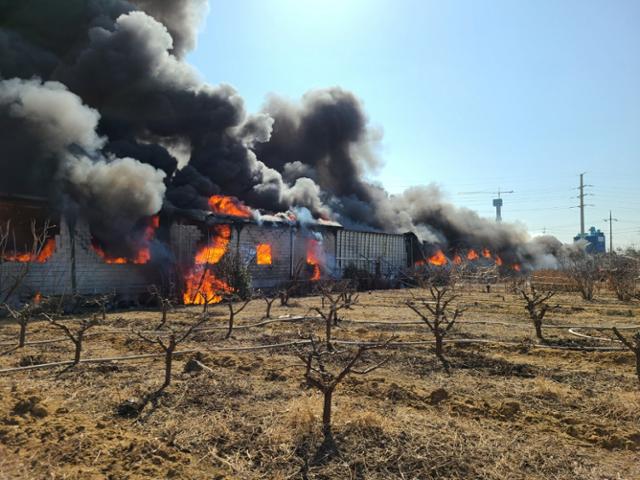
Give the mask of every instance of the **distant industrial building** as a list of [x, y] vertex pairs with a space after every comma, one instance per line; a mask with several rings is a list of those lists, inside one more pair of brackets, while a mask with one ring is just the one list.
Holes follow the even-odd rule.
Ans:
[[605, 234], [595, 227], [591, 227], [588, 232], [583, 234], [579, 234], [574, 237], [574, 242], [581, 240], [586, 240], [588, 243], [586, 247], [586, 251], [591, 254], [606, 253], [606, 247]]

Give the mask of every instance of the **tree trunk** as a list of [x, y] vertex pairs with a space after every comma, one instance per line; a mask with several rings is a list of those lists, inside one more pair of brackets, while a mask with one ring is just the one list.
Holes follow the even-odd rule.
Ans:
[[229, 314], [228, 329], [225, 338], [226, 339], [230, 338], [232, 333], [235, 313], [233, 311], [231, 305], [229, 308], [230, 313]]
[[267, 301], [266, 316], [267, 319], [271, 318], [271, 310], [273, 303], [273, 301], [276, 299], [269, 301]]
[[323, 425], [322, 430], [324, 438], [324, 443], [333, 442], [332, 427], [331, 423], [332, 409], [332, 400], [333, 388], [329, 388], [324, 391], [323, 416]]
[[324, 395], [323, 420], [323, 441], [315, 455], [314, 464], [320, 464], [337, 453], [337, 448], [333, 436], [331, 425], [331, 412], [333, 387], [330, 387], [323, 391]]
[[535, 328], [536, 336], [539, 340], [544, 341], [544, 338], [542, 332], [542, 324], [541, 320], [537, 319], [534, 319], [534, 326]]
[[440, 361], [447, 372], [449, 371], [449, 363], [444, 356], [443, 351], [443, 342], [444, 336], [438, 332], [434, 332], [435, 340], [435, 352], [436, 356]]
[[636, 372], [638, 379], [639, 383], [640, 381], [640, 350], [637, 349], [634, 353], [635, 353], [636, 359]]
[[332, 352], [333, 348], [333, 347], [331, 343], [331, 336], [332, 322], [331, 313], [328, 314], [326, 321], [325, 329], [326, 341], [327, 349]]
[[79, 364], [81, 358], [82, 342], [82, 338], [78, 338], [75, 342], [74, 340], [75, 349], [74, 360], [73, 364], [75, 365]]
[[19, 348], [23, 348], [25, 346], [26, 334], [27, 323], [25, 322], [20, 322], [19, 343]]
[[165, 353], [165, 379], [163, 384], [158, 391], [162, 391], [170, 385], [171, 379], [172, 367], [173, 353], [175, 349], [175, 345], [171, 343], [167, 349]]

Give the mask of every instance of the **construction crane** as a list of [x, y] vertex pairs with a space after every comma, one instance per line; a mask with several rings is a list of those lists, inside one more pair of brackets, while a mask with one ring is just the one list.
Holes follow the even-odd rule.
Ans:
[[501, 209], [503, 205], [503, 200], [500, 195], [516, 193], [512, 190], [506, 191], [499, 188], [497, 192], [495, 191], [487, 191], [465, 192], [459, 192], [459, 194], [464, 195], [486, 194], [490, 194], [497, 195], [497, 198], [494, 198], [492, 204], [496, 209], [496, 222], [502, 222]]

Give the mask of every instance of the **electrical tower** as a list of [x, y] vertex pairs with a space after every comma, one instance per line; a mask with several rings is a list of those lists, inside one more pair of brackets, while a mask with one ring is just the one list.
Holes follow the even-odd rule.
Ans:
[[604, 221], [609, 223], [609, 229], [610, 231], [609, 236], [610, 240], [609, 251], [610, 254], [613, 254], [613, 241], [612, 243], [613, 236], [612, 232], [613, 226], [612, 228], [613, 222], [618, 222], [618, 219], [612, 217], [612, 213], [610, 209], [610, 214], [608, 219], [603, 219]]
[[580, 173], [580, 183], [578, 189], [580, 194], [576, 197], [579, 199], [579, 205], [575, 207], [580, 209], [580, 237], [585, 237], [585, 219], [584, 215], [585, 207], [594, 205], [584, 203], [584, 197], [592, 194], [583, 192], [586, 187], [593, 187], [593, 185], [584, 185], [584, 177], [585, 173]]

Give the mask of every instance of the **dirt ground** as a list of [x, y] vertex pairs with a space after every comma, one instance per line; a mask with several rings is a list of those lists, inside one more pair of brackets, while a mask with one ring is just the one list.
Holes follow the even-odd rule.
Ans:
[[[290, 347], [250, 351], [218, 349], [285, 343], [313, 331], [322, 336], [323, 324], [311, 318], [250, 327], [264, 315], [265, 303], [256, 299], [239, 315], [233, 337], [225, 341], [226, 311], [223, 306], [213, 306], [206, 330], [197, 333], [177, 349], [201, 352], [198, 358], [208, 369], [185, 374], [184, 367], [194, 352], [176, 358], [172, 384], [155, 404], [148, 405], [136, 419], [118, 415], [118, 406], [128, 399], [141, 398], [161, 385], [165, 371], [162, 357], [0, 373], [0, 479], [303, 479], [640, 479], [640, 388], [634, 372], [634, 357], [630, 351], [581, 351], [538, 347], [521, 301], [500, 285], [487, 294], [480, 286], [466, 286], [457, 302], [469, 307], [449, 338], [483, 341], [447, 344], [445, 352], [453, 367], [448, 375], [436, 360], [430, 344], [367, 353], [371, 363], [391, 354], [388, 364], [365, 376], [351, 375], [338, 387], [334, 396], [334, 432], [340, 455], [316, 465], [312, 458], [321, 441], [321, 395], [305, 385], [301, 363]], [[400, 342], [432, 339], [425, 325], [409, 323], [419, 319], [404, 303], [410, 296], [408, 290], [361, 292], [358, 305], [342, 313], [343, 321], [333, 333], [340, 340], [376, 340], [395, 335]], [[131, 333], [132, 329], [153, 329], [161, 315], [155, 310], [110, 311], [105, 324], [94, 328], [87, 336], [83, 359], [160, 352]], [[547, 326], [640, 325], [640, 304], [620, 302], [603, 292], [592, 302], [585, 302], [576, 294], [564, 293], [552, 299], [562, 307], [548, 315]], [[69, 340], [27, 345], [23, 350], [11, 347], [17, 336], [18, 326], [5, 321], [0, 326], [0, 369], [72, 359], [74, 347]], [[575, 330], [547, 328], [548, 346], [620, 346], [606, 339], [612, 333], [586, 328]], [[305, 297], [284, 308], [275, 303], [272, 316], [307, 316], [311, 307], [320, 306], [320, 297]], [[26, 339], [31, 342], [64, 337], [62, 331], [40, 321], [30, 324]], [[187, 307], [170, 312], [172, 325], [192, 324], [201, 307]]]

